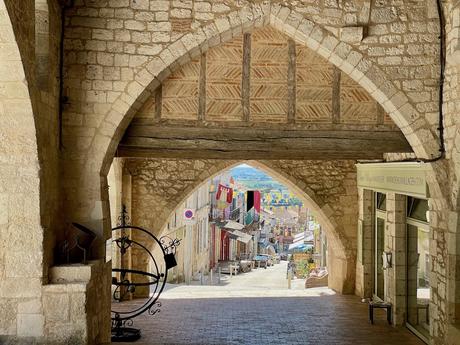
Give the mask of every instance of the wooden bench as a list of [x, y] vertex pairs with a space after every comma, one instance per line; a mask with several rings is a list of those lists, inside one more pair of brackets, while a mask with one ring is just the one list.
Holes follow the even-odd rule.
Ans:
[[391, 326], [392, 307], [391, 303], [370, 301], [369, 304], [369, 317], [371, 324], [373, 324], [374, 318], [374, 310], [375, 308], [386, 309], [387, 314], [387, 318], [388, 324], [390, 324]]

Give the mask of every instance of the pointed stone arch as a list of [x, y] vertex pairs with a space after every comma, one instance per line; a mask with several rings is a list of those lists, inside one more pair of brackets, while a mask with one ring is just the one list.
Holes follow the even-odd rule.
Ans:
[[436, 156], [439, 146], [434, 129], [401, 89], [387, 77], [384, 71], [368, 57], [362, 54], [357, 47], [339, 40], [335, 35], [320, 25], [313, 22], [294, 10], [281, 4], [252, 4], [223, 16], [215, 18], [206, 25], [187, 33], [166, 47], [142, 66], [135, 75], [133, 80], [127, 84], [123, 93], [113, 101], [91, 140], [88, 151], [75, 163], [70, 161], [65, 168], [74, 182], [84, 187], [78, 200], [71, 200], [67, 208], [68, 217], [79, 218], [108, 225], [108, 206], [106, 188], [106, 176], [119, 143], [126, 129], [136, 112], [153, 92], [170, 73], [212, 47], [218, 45], [255, 28], [267, 25], [271, 25], [299, 43], [306, 46], [323, 57], [353, 79], [369, 93], [386, 111], [404, 134], [418, 157], [429, 158]]
[[[330, 206], [307, 185], [303, 181], [299, 181], [284, 171], [277, 170], [276, 167], [270, 167], [270, 161], [252, 160], [244, 161], [224, 161], [210, 171], [204, 171], [200, 176], [200, 180], [187, 188], [183, 192], [179, 202], [176, 204], [182, 204], [195, 191], [208, 180], [213, 178], [224, 172], [244, 163], [263, 172], [282, 183], [301, 198], [309, 208], [311, 208], [322, 224], [325, 228], [331, 242], [335, 243], [335, 248], [337, 251], [337, 255], [344, 258], [349, 257], [353, 253], [346, 253], [350, 251], [350, 245], [345, 237], [337, 231], [337, 222], [331, 216]], [[175, 210], [173, 208], [168, 215]]]
[[[128, 198], [131, 202], [131, 220], [137, 225], [150, 229], [158, 236], [165, 228], [178, 206], [182, 204], [201, 186], [214, 177], [242, 163], [246, 163], [278, 180], [299, 196], [320, 221], [327, 235], [329, 245], [328, 260], [331, 273], [330, 287], [341, 293], [354, 293], [356, 244], [354, 240], [358, 210], [355, 167], [352, 161], [325, 162], [321, 161], [265, 161], [217, 160], [195, 159], [190, 160], [180, 159], [155, 159], [149, 160], [127, 159], [124, 165], [131, 175], [132, 194]], [[138, 263], [147, 262], [142, 259], [136, 259]], [[337, 173], [331, 179], [330, 173]]]
[[405, 135], [418, 158], [431, 158], [437, 156], [438, 144], [436, 135], [430, 131], [432, 127], [409, 100], [403, 91], [399, 88], [386, 76], [385, 72], [350, 44], [341, 41], [320, 25], [316, 24], [299, 13], [279, 4], [274, 5], [255, 5], [251, 8], [245, 8], [216, 19], [209, 24], [185, 35], [165, 48], [158, 56], [151, 59], [135, 76], [134, 80], [128, 84], [123, 94], [117, 98], [103, 120], [95, 137], [88, 157], [95, 157], [102, 163], [100, 173], [105, 176], [121, 137], [135, 113], [161, 82], [173, 71], [187, 63], [193, 58], [205, 52], [211, 47], [224, 43], [244, 33], [265, 25], [271, 25], [297, 42], [306, 46], [323, 57], [353, 79], [369, 93], [382, 106]]

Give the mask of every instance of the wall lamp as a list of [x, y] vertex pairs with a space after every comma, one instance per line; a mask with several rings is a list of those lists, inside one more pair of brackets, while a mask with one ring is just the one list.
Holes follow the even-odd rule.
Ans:
[[383, 263], [384, 269], [388, 268], [392, 268], [392, 252], [390, 251], [384, 251], [382, 255], [383, 257]]

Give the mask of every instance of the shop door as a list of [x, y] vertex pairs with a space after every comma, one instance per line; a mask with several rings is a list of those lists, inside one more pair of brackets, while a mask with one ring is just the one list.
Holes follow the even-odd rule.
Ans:
[[383, 265], [383, 257], [382, 255], [385, 249], [385, 230], [386, 208], [386, 195], [381, 193], [376, 193], [375, 202], [375, 221], [374, 244], [374, 287], [373, 298], [376, 300], [384, 300], [385, 294], [385, 285]]

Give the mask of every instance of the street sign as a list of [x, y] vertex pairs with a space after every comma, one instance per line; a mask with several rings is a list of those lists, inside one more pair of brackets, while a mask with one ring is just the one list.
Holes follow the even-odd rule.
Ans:
[[184, 214], [183, 212], [185, 224], [195, 224], [196, 219], [195, 218], [195, 210], [186, 208], [188, 209], [184, 209]]

